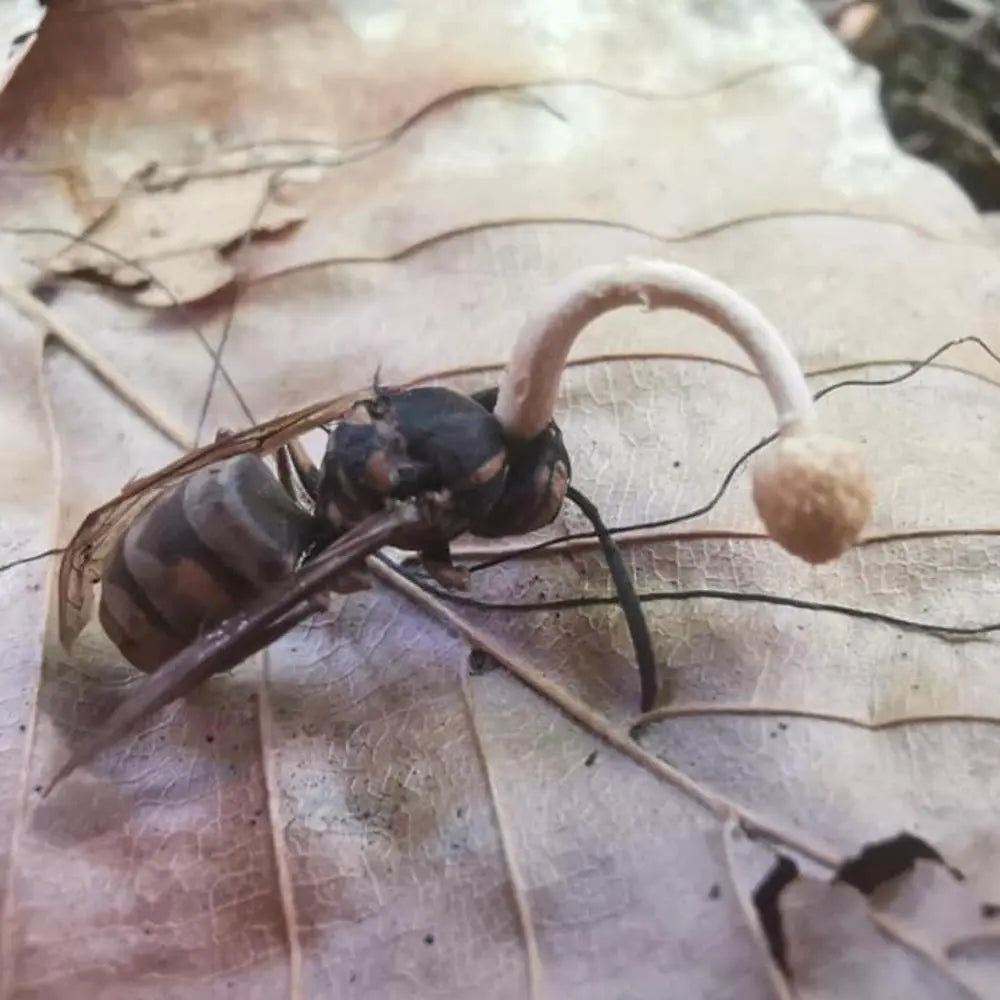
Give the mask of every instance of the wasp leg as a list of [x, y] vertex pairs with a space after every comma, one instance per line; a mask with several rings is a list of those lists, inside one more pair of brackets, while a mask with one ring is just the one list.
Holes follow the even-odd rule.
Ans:
[[[318, 498], [320, 475], [319, 470], [299, 440], [293, 440], [278, 451], [279, 471], [279, 478], [282, 477], [282, 465], [284, 465], [284, 475], [289, 480], [281, 479], [286, 488], [291, 494], [292, 473], [315, 507]], [[331, 587], [336, 593], [343, 595], [369, 590], [373, 587], [373, 581], [369, 572], [363, 566], [346, 570]]]
[[277, 476], [286, 493], [294, 500], [298, 503], [298, 498], [292, 476], [292, 467], [287, 450], [287, 446], [283, 446], [275, 453], [275, 461], [277, 469]]
[[315, 503], [319, 494], [320, 471], [298, 439], [292, 441], [286, 446], [288, 457], [303, 488], [311, 500]]
[[449, 543], [441, 542], [424, 548], [420, 553], [420, 561], [425, 570], [435, 581], [448, 590], [468, 590], [470, 583], [470, 574], [468, 570], [455, 566], [452, 560]]

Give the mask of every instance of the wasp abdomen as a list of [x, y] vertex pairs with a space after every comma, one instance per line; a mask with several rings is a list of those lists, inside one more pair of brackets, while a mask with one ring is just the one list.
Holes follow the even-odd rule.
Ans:
[[315, 522], [282, 488], [261, 458], [253, 455], [240, 455], [196, 472], [160, 497], [129, 527], [104, 565], [99, 615], [103, 628], [128, 661], [148, 673], [196, 639], [201, 632], [219, 623], [269, 585], [290, 574], [315, 537]]

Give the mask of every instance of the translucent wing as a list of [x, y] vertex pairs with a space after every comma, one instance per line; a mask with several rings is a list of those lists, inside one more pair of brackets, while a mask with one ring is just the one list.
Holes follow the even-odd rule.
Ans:
[[205, 466], [242, 453], [253, 452], [263, 455], [271, 453], [292, 439], [326, 423], [340, 419], [359, 394], [348, 394], [314, 404], [289, 414], [282, 415], [191, 451], [158, 471], [128, 484], [119, 495], [87, 515], [66, 548], [60, 564], [58, 586], [60, 642], [68, 648], [86, 624], [91, 612], [94, 588], [101, 576], [103, 562], [121, 535], [141, 512], [165, 490], [180, 479]]

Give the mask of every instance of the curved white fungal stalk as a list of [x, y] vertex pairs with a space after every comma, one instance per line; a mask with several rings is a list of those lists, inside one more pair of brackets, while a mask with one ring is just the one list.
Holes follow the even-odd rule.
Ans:
[[527, 319], [500, 383], [495, 413], [510, 440], [530, 439], [542, 431], [553, 417], [562, 371], [573, 342], [589, 321], [610, 310], [635, 303], [648, 309], [679, 308], [696, 313], [727, 332], [744, 348], [765, 384], [776, 408], [779, 437], [755, 467], [753, 493], [756, 507], [772, 538], [788, 551], [814, 564], [836, 558], [855, 542], [871, 511], [872, 491], [861, 461], [849, 443], [818, 432], [814, 402], [799, 366], [777, 330], [758, 309], [727, 285], [686, 266], [651, 260], [631, 260], [619, 264], [585, 268], [565, 278]]

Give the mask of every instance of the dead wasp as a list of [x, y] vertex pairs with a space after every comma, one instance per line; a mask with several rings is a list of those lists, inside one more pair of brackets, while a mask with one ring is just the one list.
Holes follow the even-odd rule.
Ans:
[[[619, 553], [592, 506], [571, 487], [571, 464], [553, 410], [572, 341], [593, 317], [623, 305], [690, 309], [725, 329], [748, 351], [771, 395], [778, 413], [779, 439], [754, 470], [754, 503], [774, 540], [811, 563], [833, 559], [854, 543], [871, 510], [871, 494], [862, 466], [848, 444], [817, 432], [813, 400], [800, 370], [775, 328], [753, 306], [722, 283], [686, 267], [653, 261], [633, 261], [614, 266], [586, 268], [567, 277], [527, 321], [497, 387], [469, 395], [444, 387], [386, 388], [377, 385], [367, 398], [338, 397], [218, 439], [137, 482], [86, 517], [64, 552], [59, 572], [59, 639], [68, 649], [89, 618], [94, 587], [100, 582], [99, 621], [122, 655], [149, 676], [69, 758], [48, 789], [136, 724], [215, 673], [228, 671], [324, 606], [330, 592], [346, 593], [369, 585], [362, 561], [384, 545], [415, 552], [429, 573], [447, 588], [465, 587], [466, 576], [452, 564], [449, 546], [461, 533], [493, 538], [526, 534], [553, 522], [569, 495], [594, 523], [617, 585], [633, 599], [623, 604], [637, 654], [644, 711], [652, 705], [657, 686], [650, 637]], [[308, 431], [333, 423], [318, 469], [297, 440]], [[275, 455], [277, 477], [263, 459]], [[308, 500], [298, 501], [296, 481]]]

